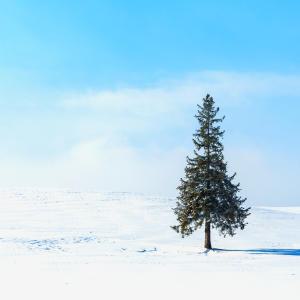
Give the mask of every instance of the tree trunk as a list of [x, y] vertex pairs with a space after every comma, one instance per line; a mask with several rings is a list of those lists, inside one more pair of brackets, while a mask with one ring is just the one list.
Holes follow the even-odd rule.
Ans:
[[211, 225], [209, 221], [205, 221], [205, 246], [203, 246], [207, 249], [212, 249], [211, 242]]

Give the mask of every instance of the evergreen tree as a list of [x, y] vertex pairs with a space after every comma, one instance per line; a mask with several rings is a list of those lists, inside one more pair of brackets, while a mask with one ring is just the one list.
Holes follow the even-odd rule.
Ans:
[[237, 228], [244, 229], [246, 224], [245, 220], [249, 214], [250, 208], [243, 208], [242, 206], [246, 199], [241, 198], [238, 194], [240, 190], [239, 185], [233, 183], [236, 174], [229, 176], [227, 172], [227, 163], [224, 161], [222, 139], [224, 134], [219, 125], [225, 118], [217, 118], [219, 108], [215, 108], [215, 104], [213, 98], [208, 94], [203, 100], [202, 106], [198, 105], [198, 114], [195, 116], [199, 122], [200, 128], [196, 130], [193, 140], [195, 148], [193, 158], [187, 157], [187, 165], [185, 169], [185, 178], [181, 180], [178, 190], [177, 205], [174, 211], [177, 217], [179, 225], [171, 227], [184, 237], [189, 235], [204, 225], [205, 229], [205, 249], [211, 249], [211, 228], [216, 228], [224, 236], [229, 235], [233, 236]]

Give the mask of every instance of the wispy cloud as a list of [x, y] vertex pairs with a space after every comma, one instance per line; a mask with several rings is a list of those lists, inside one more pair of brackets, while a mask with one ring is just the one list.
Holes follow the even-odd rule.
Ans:
[[211, 93], [217, 98], [220, 105], [234, 105], [246, 101], [255, 101], [264, 97], [273, 95], [280, 96], [300, 96], [300, 75], [283, 75], [271, 73], [251, 73], [233, 72], [207, 71], [193, 74], [181, 79], [165, 81], [160, 82], [150, 87], [142, 88], [122, 88], [111, 90], [92, 90], [84, 92], [77, 92], [66, 94], [62, 102], [63, 107], [74, 108], [87, 108], [101, 110], [115, 113], [124, 112], [144, 115], [145, 116], [168, 112], [180, 111], [184, 105], [199, 103], [200, 99], [207, 93]]
[[[58, 109], [53, 122], [59, 120], [61, 136], [71, 137], [72, 143], [52, 155], [39, 160], [22, 154], [7, 156], [1, 161], [0, 180], [3, 185], [19, 185], [65, 187], [84, 189], [88, 188], [101, 190], [134, 191], [159, 194], [175, 195], [178, 182], [183, 173], [186, 155], [192, 151], [192, 143], [188, 144], [181, 139], [190, 141], [193, 129], [196, 124], [192, 117], [195, 112], [196, 105], [206, 93], [211, 93], [224, 111], [245, 111], [244, 107], [258, 107], [258, 103], [276, 101], [282, 96], [291, 103], [300, 97], [300, 76], [264, 73], [214, 72], [201, 72], [175, 80], [165, 80], [149, 87], [122, 87], [110, 90], [96, 90], [68, 92], [54, 99]], [[286, 195], [291, 199], [296, 199], [300, 195], [295, 187], [299, 177], [296, 170], [300, 160], [285, 162], [290, 166], [288, 171], [282, 160], [281, 153], [263, 147], [244, 132], [239, 130], [238, 135], [240, 140], [226, 144], [226, 157], [232, 170], [237, 171], [245, 193], [252, 203], [268, 204], [278, 202]], [[285, 174], [285, 185], [289, 190], [283, 189], [279, 179]], [[172, 143], [165, 143], [166, 136], [171, 136]], [[259, 186], [262, 181], [266, 181], [264, 187]], [[252, 125], [246, 128], [248, 133]]]
[[127, 144], [100, 139], [94, 139], [80, 142], [67, 151], [48, 160], [19, 159], [15, 160], [11, 159], [1, 161], [2, 169], [6, 172], [0, 171], [0, 178], [1, 182], [8, 186], [52, 187], [57, 188], [88, 189], [104, 191], [126, 191], [141, 192], [152, 194], [174, 195], [176, 185], [184, 167], [185, 153], [185, 149], [178, 147], [174, 149], [165, 150], [159, 149], [148, 149], [140, 150]]

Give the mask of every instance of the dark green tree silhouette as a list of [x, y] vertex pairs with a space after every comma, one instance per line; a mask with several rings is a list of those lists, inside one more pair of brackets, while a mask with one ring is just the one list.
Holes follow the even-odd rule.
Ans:
[[237, 229], [244, 229], [246, 224], [245, 220], [249, 214], [250, 208], [243, 208], [242, 206], [246, 199], [240, 197], [239, 194], [240, 189], [238, 184], [233, 183], [236, 174], [229, 176], [227, 172], [227, 164], [224, 160], [222, 139], [225, 132], [221, 130], [220, 123], [225, 119], [217, 117], [220, 108], [215, 108], [215, 103], [213, 98], [208, 94], [203, 100], [202, 106], [198, 105], [198, 114], [195, 116], [199, 122], [200, 127], [196, 131], [194, 135], [193, 141], [195, 148], [193, 158], [187, 157], [187, 165], [185, 169], [185, 178], [181, 180], [178, 190], [177, 205], [174, 209], [177, 219], [178, 225], [171, 227], [184, 237], [189, 235], [204, 225], [205, 229], [205, 249], [211, 249], [211, 228], [216, 228], [224, 236], [229, 235], [233, 236]]

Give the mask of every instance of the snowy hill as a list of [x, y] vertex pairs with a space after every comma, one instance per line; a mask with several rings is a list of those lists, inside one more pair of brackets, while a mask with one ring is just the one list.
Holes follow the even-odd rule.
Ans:
[[[257, 293], [264, 293], [268, 296], [276, 297], [289, 295], [289, 299], [297, 299], [296, 287], [300, 284], [300, 208], [283, 207], [277, 208], [253, 208], [248, 227], [233, 238], [222, 239], [213, 231], [213, 247], [220, 249], [207, 254], [203, 253], [203, 233], [199, 232], [189, 238], [183, 239], [169, 228], [175, 221], [172, 209], [176, 200], [128, 193], [89, 193], [66, 191], [30, 190], [1, 190], [0, 195], [0, 262], [2, 266], [1, 276], [5, 277], [6, 288], [15, 283], [31, 288], [49, 289], [49, 282], [54, 285], [54, 289], [44, 296], [51, 298], [64, 299], [81, 295], [84, 289], [90, 296], [85, 299], [98, 299], [101, 294], [106, 299], [114, 299], [120, 296], [147, 299], [153, 298], [158, 289], [172, 298], [180, 297], [186, 286], [191, 296], [196, 296], [197, 290], [211, 293], [211, 299], [218, 295], [226, 299], [226, 290], [235, 281], [235, 291], [232, 295], [228, 289], [228, 299], [238, 299], [238, 289], [250, 289], [243, 298], [249, 299]], [[22, 295], [19, 289], [5, 291], [12, 297], [18, 298]], [[149, 288], [149, 281], [154, 285], [146, 294], [141, 291]], [[125, 289], [124, 294], [114, 287], [117, 286]], [[223, 288], [214, 290], [215, 284]], [[100, 281], [103, 286], [99, 291]], [[214, 291], [209, 290], [210, 285]], [[59, 297], [54, 291], [59, 292]]]

